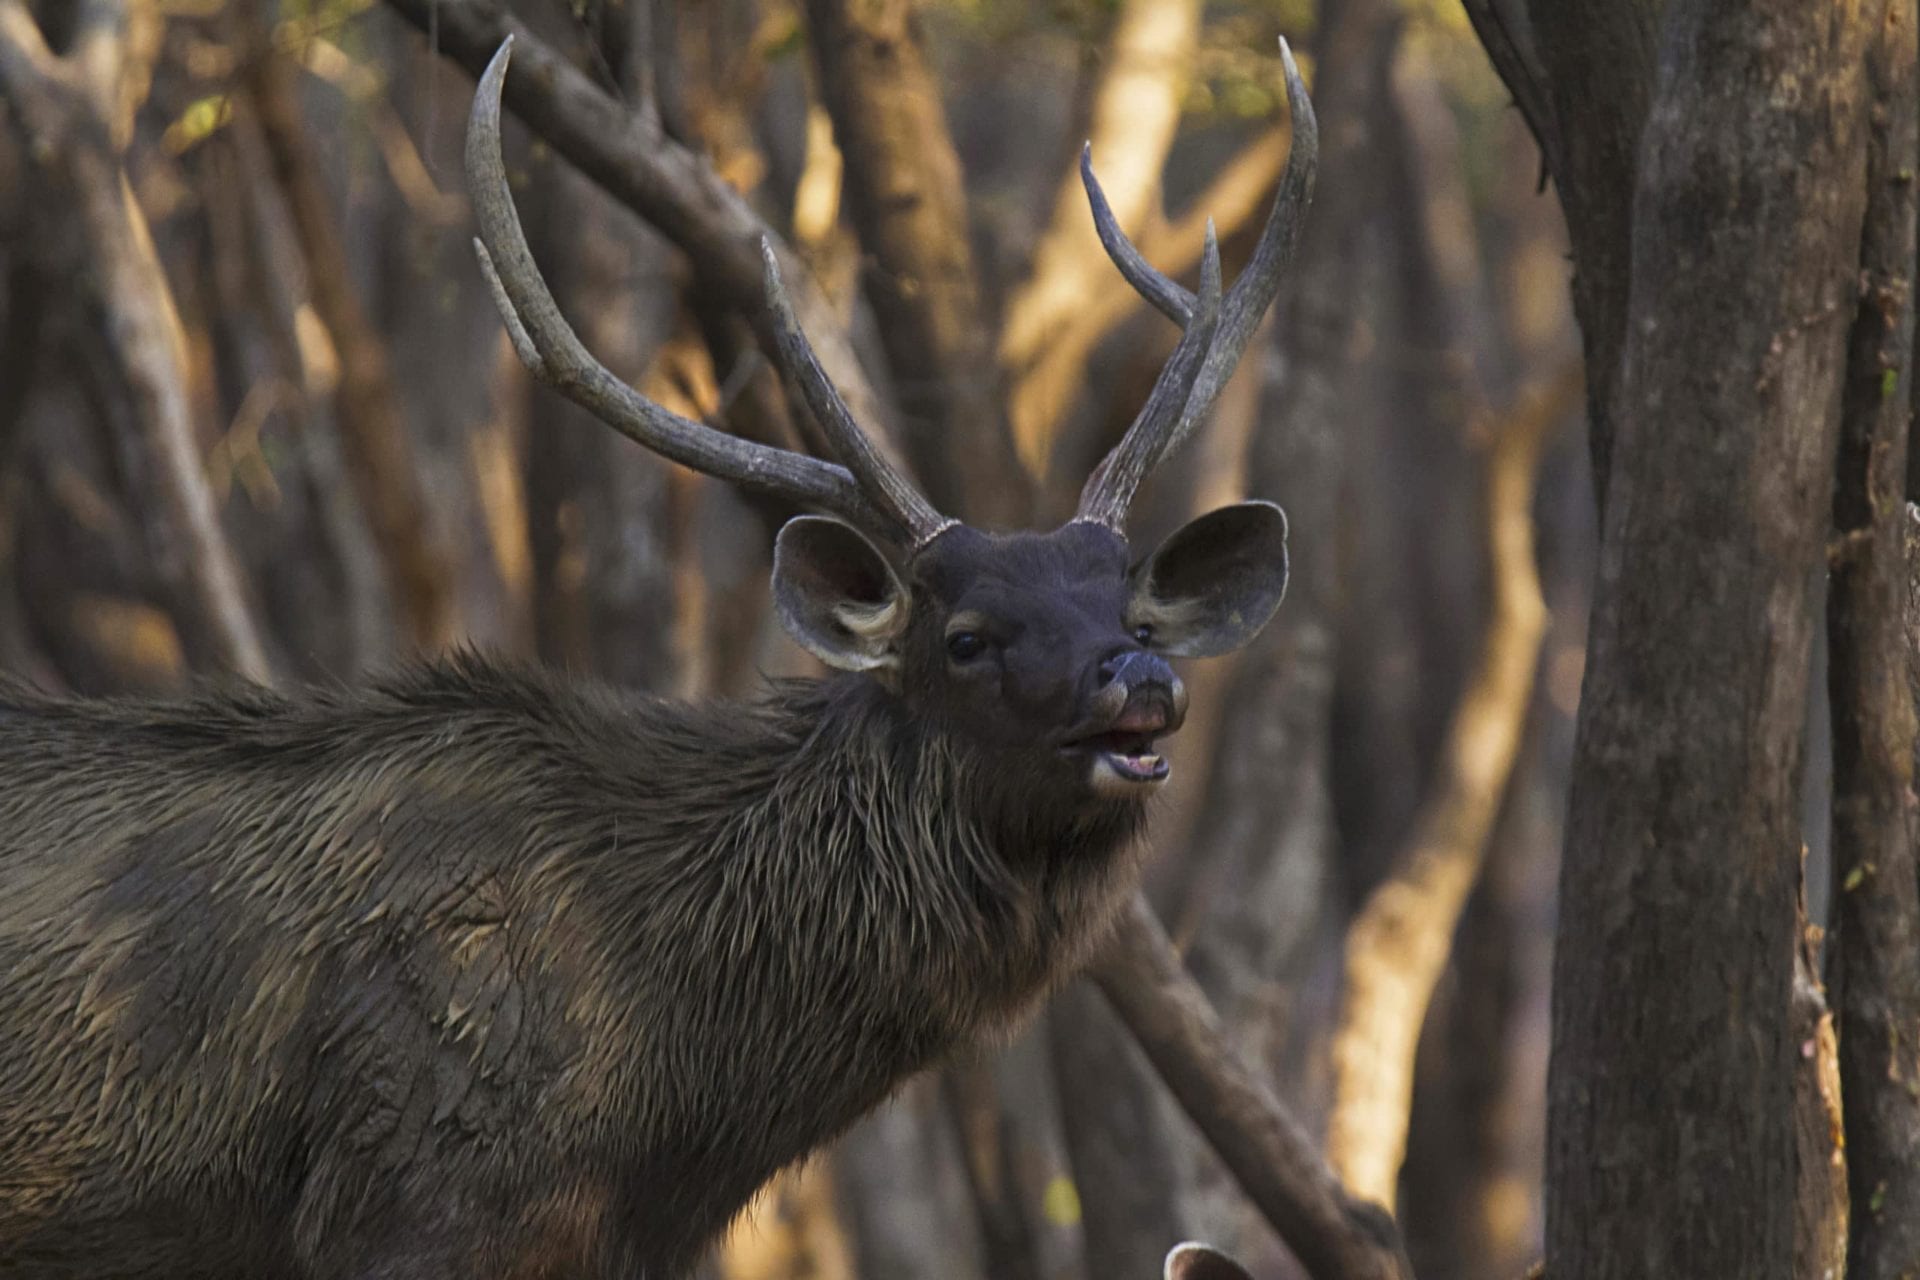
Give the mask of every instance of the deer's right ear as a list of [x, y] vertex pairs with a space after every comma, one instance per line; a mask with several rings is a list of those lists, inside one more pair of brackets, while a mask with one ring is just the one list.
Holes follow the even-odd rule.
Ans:
[[782, 625], [797, 642], [828, 665], [843, 670], [877, 670], [898, 666], [898, 641], [905, 631], [908, 615], [908, 593], [886, 558], [858, 530], [834, 518], [802, 515], [787, 522], [777, 535], [773, 572], [773, 600]]

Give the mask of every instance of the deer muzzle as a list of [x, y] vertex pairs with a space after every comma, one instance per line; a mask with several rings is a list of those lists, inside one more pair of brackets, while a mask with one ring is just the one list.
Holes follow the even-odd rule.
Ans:
[[1169, 763], [1157, 749], [1157, 739], [1176, 731], [1184, 720], [1188, 700], [1185, 686], [1162, 657], [1145, 651], [1129, 651], [1101, 665], [1102, 685], [1092, 698], [1088, 720], [1068, 738], [1067, 747], [1089, 757], [1092, 786], [1102, 794], [1129, 794], [1141, 788], [1156, 787], [1170, 776]]

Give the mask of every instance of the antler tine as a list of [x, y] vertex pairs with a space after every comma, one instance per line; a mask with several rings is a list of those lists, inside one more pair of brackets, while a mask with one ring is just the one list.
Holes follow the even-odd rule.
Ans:
[[[1206, 416], [1237, 365], [1263, 314], [1272, 302], [1294, 254], [1315, 180], [1318, 154], [1317, 118], [1287, 40], [1279, 39], [1292, 129], [1288, 160], [1275, 203], [1251, 259], [1221, 303], [1217, 328], [1194, 376], [1190, 397], [1166, 425], [1146, 464], [1148, 469], [1180, 445]], [[1187, 324], [1194, 308], [1194, 296], [1180, 284], [1151, 266], [1120, 228], [1092, 170], [1090, 150], [1083, 150], [1081, 170], [1097, 230], [1113, 264], [1142, 297], [1177, 323]], [[1094, 478], [1109, 470], [1104, 462]], [[1089, 498], [1082, 496], [1083, 519]]]
[[1201, 289], [1180, 342], [1162, 370], [1146, 402], [1122, 438], [1090, 476], [1083, 489], [1075, 521], [1097, 523], [1123, 534], [1126, 515], [1140, 482], [1161, 455], [1166, 435], [1181, 415], [1216, 337], [1221, 305], [1221, 265], [1212, 220], [1207, 221], [1201, 271]]
[[912, 550], [917, 550], [957, 522], [941, 515], [879, 450], [857, 422], [822, 367], [795, 314], [785, 290], [770, 240], [761, 238], [765, 295], [774, 321], [777, 354], [789, 379], [797, 385], [833, 450], [871, 500], [910, 533]]
[[1194, 295], [1178, 282], [1151, 266], [1119, 225], [1093, 167], [1090, 140], [1082, 145], [1080, 172], [1097, 233], [1110, 258], [1127, 282], [1150, 303], [1177, 324], [1185, 326], [1192, 316]]
[[519, 356], [530, 372], [627, 437], [670, 460], [739, 485], [837, 515], [886, 538], [896, 539], [908, 529], [898, 516], [877, 506], [847, 469], [825, 461], [740, 439], [680, 416], [641, 396], [592, 357], [561, 313], [533, 259], [508, 184], [501, 148], [501, 96], [514, 39], [508, 34], [479, 80], [470, 117], [465, 156], [467, 179], [478, 233], [474, 245], [484, 276]]

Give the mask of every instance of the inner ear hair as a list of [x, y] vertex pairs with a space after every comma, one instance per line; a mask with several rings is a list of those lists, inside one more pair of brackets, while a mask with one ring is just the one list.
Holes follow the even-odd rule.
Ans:
[[889, 655], [889, 665], [898, 661], [891, 644], [902, 628], [905, 612], [902, 601], [896, 596], [871, 605], [850, 600], [833, 605], [831, 612], [836, 622], [852, 636], [861, 641], [884, 645]]

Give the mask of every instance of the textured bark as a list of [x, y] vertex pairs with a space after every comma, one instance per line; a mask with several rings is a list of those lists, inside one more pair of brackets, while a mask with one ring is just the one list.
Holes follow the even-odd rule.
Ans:
[[[1811, 628], [1809, 585], [1820, 570], [1864, 198], [1864, 56], [1879, 6], [1851, 6], [1812, 24], [1802, 6], [1771, 0], [1672, 0], [1662, 44], [1659, 83], [1645, 129], [1632, 215], [1632, 294], [1614, 410], [1617, 431], [1574, 765], [1560, 903], [1549, 1096], [1547, 1272], [1557, 1280], [1665, 1274], [1786, 1280], [1793, 1262], [1795, 1044], [1789, 1015], [1800, 838], [1800, 774]], [[1618, 263], [1604, 256], [1579, 260], [1617, 289]], [[1616, 94], [1634, 68], [1595, 58]]]
[[1412, 1275], [1391, 1217], [1378, 1207], [1346, 1196], [1298, 1123], [1244, 1065], [1229, 1046], [1215, 1014], [1179, 960], [1150, 906], [1138, 895], [1120, 917], [1115, 937], [1088, 969], [1178, 1101], [1314, 1280], [1405, 1280]]
[[[1618, 432], [1617, 383], [1625, 342], [1633, 248], [1630, 236], [1637, 160], [1655, 79], [1657, 41], [1663, 0], [1611, 0], [1605, 3], [1526, 0], [1531, 30], [1527, 33], [1511, 5], [1501, 5], [1519, 42], [1533, 46], [1544, 78], [1552, 124], [1542, 141], [1549, 148], [1545, 158], [1566, 217], [1574, 264], [1572, 294], [1586, 353], [1591, 448], [1596, 495], [1603, 515], [1606, 509], [1612, 450]], [[1510, 74], [1516, 100], [1537, 99], [1537, 88]]]
[[971, 245], [959, 158], [949, 135], [940, 96], [922, 51], [908, 0], [810, 0], [806, 6], [818, 78], [844, 161], [846, 195], [863, 247], [872, 259], [869, 293], [881, 325], [880, 336], [899, 390], [906, 452], [935, 507], [990, 527], [1019, 526], [1030, 513], [1032, 482], [1020, 465], [1000, 399], [1000, 376]]
[[1920, 871], [1917, 867], [1914, 783], [1915, 705], [1907, 685], [1904, 505], [1915, 248], [1916, 81], [1913, 0], [1891, 0], [1868, 65], [1873, 121], [1867, 176], [1868, 207], [1860, 253], [1861, 294], [1849, 346], [1833, 512], [1836, 539], [1828, 591], [1829, 691], [1833, 739], [1832, 912], [1828, 993], [1837, 1025], [1852, 1214], [1846, 1273], [1857, 1280], [1898, 1280], [1920, 1274]]
[[1848, 1274], [1848, 1173], [1837, 1046], [1833, 1018], [1819, 980], [1819, 962], [1814, 939], [1816, 932], [1806, 924], [1804, 896], [1796, 920], [1801, 936], [1795, 951], [1792, 1004], [1793, 1037], [1799, 1054], [1795, 1082], [1795, 1134], [1797, 1178], [1793, 1275], [1799, 1280], [1838, 1280]]
[[145, 220], [113, 150], [107, 127], [90, 102], [87, 79], [52, 55], [23, 2], [0, 2], [0, 91], [27, 135], [50, 188], [71, 204], [87, 245], [91, 267], [87, 282], [117, 375], [125, 383], [143, 450], [153, 459], [167, 522], [184, 547], [175, 589], [197, 628], [204, 632], [218, 666], [262, 684], [271, 676], [266, 652], [207, 482], [188, 398], [186, 360], [178, 315]]

